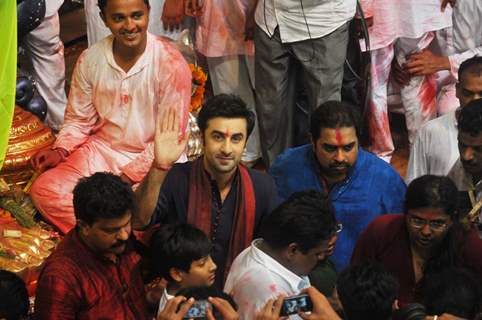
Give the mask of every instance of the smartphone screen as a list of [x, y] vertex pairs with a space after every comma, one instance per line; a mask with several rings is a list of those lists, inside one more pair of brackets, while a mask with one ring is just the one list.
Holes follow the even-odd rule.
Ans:
[[281, 310], [280, 316], [285, 316], [299, 313], [300, 312], [305, 312], [312, 311], [313, 307], [312, 302], [310, 298], [307, 294], [301, 294], [303, 295], [294, 296], [283, 299], [283, 304]]
[[206, 300], [200, 300], [193, 303], [195, 304], [192, 305], [184, 316], [183, 319], [205, 319], [206, 317], [208, 308], [210, 308], [210, 303]]

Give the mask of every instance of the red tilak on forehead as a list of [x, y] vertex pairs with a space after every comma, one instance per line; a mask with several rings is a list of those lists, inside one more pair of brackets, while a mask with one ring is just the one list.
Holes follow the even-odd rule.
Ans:
[[343, 144], [343, 139], [339, 128], [337, 128], [336, 130], [335, 128], [336, 134], [336, 141], [339, 146]]
[[225, 138], [230, 138], [232, 134], [230, 133], [229, 128], [224, 134]]

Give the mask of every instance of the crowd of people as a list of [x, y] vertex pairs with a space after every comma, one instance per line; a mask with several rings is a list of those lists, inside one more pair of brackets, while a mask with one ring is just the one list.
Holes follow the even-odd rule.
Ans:
[[[29, 193], [41, 216], [66, 236], [43, 265], [35, 292], [34, 319], [217, 319], [273, 320], [282, 318], [319, 320], [476, 319], [482, 308], [482, 1], [478, 0], [359, 0], [333, 0], [318, 1], [286, 0], [84, 0], [90, 46], [79, 57], [73, 73], [68, 100], [42, 92], [50, 108], [46, 123], [58, 131], [54, 145], [32, 156], [32, 165], [40, 174]], [[187, 122], [192, 89], [191, 69], [173, 43], [160, 36], [176, 37], [178, 29], [186, 25], [195, 30], [195, 51], [206, 58], [212, 92], [196, 116], [204, 151], [198, 159], [186, 161]], [[348, 42], [359, 35], [360, 26], [366, 26], [369, 37], [359, 40], [371, 59], [367, 110], [342, 100]], [[406, 180], [389, 164], [394, 149], [388, 118], [388, 96], [398, 92], [401, 98], [411, 146]], [[16, 275], [0, 270], [0, 318], [21, 319], [29, 312], [26, 288]], [[57, 44], [54, 56], [63, 58], [58, 32], [58, 16], [51, 0], [46, 0], [49, 14], [26, 42], [37, 38]], [[43, 83], [48, 89], [64, 92], [63, 75], [51, 74]], [[299, 295], [304, 308], [289, 315]], [[266, 170], [252, 169], [253, 164], [262, 162]], [[365, 145], [363, 131], [366, 126], [369, 139]], [[53, 73], [64, 73], [63, 68], [52, 68]]]

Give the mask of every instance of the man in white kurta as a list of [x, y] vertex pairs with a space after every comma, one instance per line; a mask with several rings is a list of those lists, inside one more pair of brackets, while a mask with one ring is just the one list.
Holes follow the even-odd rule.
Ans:
[[[421, 128], [411, 148], [406, 179], [407, 184], [416, 178], [426, 174], [441, 175], [447, 175], [454, 164], [458, 157], [458, 149], [456, 115], [458, 111], [453, 111], [430, 121]], [[482, 98], [482, 57], [475, 57], [464, 62], [459, 70], [459, 81], [457, 85], [456, 95], [460, 102], [461, 109], [470, 102], [474, 100]]]
[[[406, 57], [412, 53], [421, 51], [432, 46], [436, 46], [441, 49], [448, 48], [448, 29], [451, 25], [451, 11], [442, 12], [440, 8], [440, 0], [361, 0], [362, 6], [367, 17], [373, 19], [373, 25], [369, 28], [371, 57], [371, 94], [369, 106], [368, 121], [369, 134], [370, 138], [369, 150], [376, 154], [388, 162], [394, 150], [389, 124], [387, 108], [387, 88], [392, 65], [395, 58], [399, 65], [406, 63]], [[401, 89], [401, 94], [410, 142], [414, 140], [417, 131], [421, 125], [436, 116], [436, 84], [434, 76], [420, 76], [411, 78], [408, 84]]]
[[127, 73], [119, 67], [113, 57], [113, 36], [108, 37], [89, 48], [80, 55], [72, 77], [72, 81], [64, 124], [52, 148], [66, 150], [64, 161], [41, 175], [32, 186], [31, 195], [36, 206], [46, 219], [55, 225], [65, 234], [76, 224], [72, 206], [72, 191], [79, 178], [101, 171], [107, 171], [126, 176], [134, 183], [140, 182], [150, 167], [153, 157], [153, 141], [156, 115], [161, 109], [175, 108], [180, 112], [183, 129], [187, 121], [187, 112], [190, 101], [191, 89], [191, 73], [184, 59], [178, 51], [168, 42], [148, 33], [145, 51]]
[[[298, 143], [296, 133], [297, 126], [301, 126], [300, 131], [305, 132], [306, 128], [294, 121], [301, 114], [309, 114], [324, 102], [330, 100], [340, 101], [344, 66], [348, 42], [348, 22], [355, 16], [356, 0], [346, 0], [302, 1], [296, 0], [258, 0], [255, 16], [256, 25], [254, 38], [256, 49], [255, 55], [256, 99], [256, 107], [260, 129], [261, 147], [265, 164], [268, 168], [276, 157], [286, 149]], [[308, 103], [306, 110], [301, 110], [296, 105], [297, 92], [302, 88], [306, 94]]]
[[[243, 320], [255, 319], [256, 312], [260, 310], [266, 303], [269, 299], [276, 298], [281, 294], [288, 296], [298, 295], [302, 289], [310, 287], [310, 282], [307, 276], [299, 276], [286, 268], [273, 258], [261, 250], [257, 246], [264, 240], [258, 239], [253, 241], [252, 245], [241, 253], [235, 260], [231, 268], [227, 278], [224, 290], [227, 293], [233, 293], [233, 298], [238, 306], [238, 312]], [[290, 319], [302, 319], [297, 316], [291, 316]]]

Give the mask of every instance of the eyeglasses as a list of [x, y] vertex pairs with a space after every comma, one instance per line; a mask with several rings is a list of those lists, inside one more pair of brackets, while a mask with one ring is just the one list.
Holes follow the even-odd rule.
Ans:
[[416, 217], [410, 216], [409, 218], [410, 224], [413, 228], [418, 229], [422, 229], [426, 225], [428, 225], [431, 230], [437, 232], [444, 231], [447, 227], [447, 221], [428, 220], [422, 219]]

